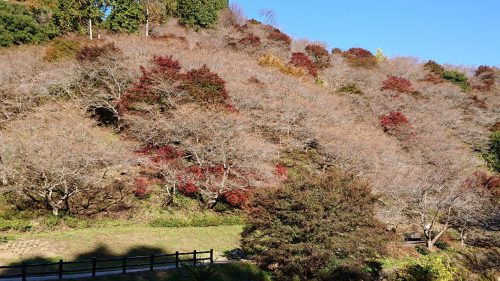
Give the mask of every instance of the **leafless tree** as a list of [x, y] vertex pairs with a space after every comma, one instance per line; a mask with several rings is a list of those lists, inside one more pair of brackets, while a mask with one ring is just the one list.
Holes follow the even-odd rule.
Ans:
[[94, 123], [90, 120], [82, 119], [84, 113], [73, 105], [63, 104], [56, 104], [41, 108], [24, 119], [17, 120], [9, 124], [3, 133], [4, 137], [1, 144], [2, 157], [3, 161], [2, 173], [7, 175], [6, 183], [7, 188], [31, 201], [35, 205], [44, 206], [57, 216], [63, 211], [69, 211], [72, 198], [84, 192], [91, 193], [106, 188], [109, 174], [115, 174], [126, 166], [127, 152], [105, 132], [98, 128], [94, 128]]
[[276, 14], [273, 10], [269, 9], [262, 9], [259, 11], [259, 15], [263, 20], [265, 24], [274, 25], [276, 24]]
[[119, 117], [117, 105], [117, 102], [128, 89], [131, 81], [127, 71], [123, 64], [123, 55], [119, 53], [110, 53], [99, 57], [94, 61], [81, 61], [78, 68], [79, 74], [73, 84], [75, 89], [80, 95], [84, 97], [84, 101], [89, 111], [93, 111], [95, 113], [106, 112], [118, 121]]

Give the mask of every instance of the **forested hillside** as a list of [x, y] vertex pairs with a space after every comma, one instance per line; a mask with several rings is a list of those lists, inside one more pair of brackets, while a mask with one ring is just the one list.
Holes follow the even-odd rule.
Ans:
[[[386, 58], [380, 49], [376, 54], [361, 48], [327, 50], [324, 43], [293, 39], [275, 27], [244, 16], [237, 4], [228, 9], [225, 1], [135, 1], [91, 2], [66, 0], [50, 1], [0, 2], [0, 64], [0, 192], [0, 231], [12, 232], [42, 229], [40, 218], [49, 217], [84, 219], [112, 218], [166, 226], [191, 226], [195, 217], [209, 214], [213, 220], [238, 220], [246, 215], [247, 226], [243, 233], [243, 248], [266, 270], [272, 271], [279, 281], [295, 274], [299, 280], [328, 279], [356, 268], [365, 274], [370, 261], [383, 257], [399, 257], [420, 255], [401, 243], [405, 233], [421, 233], [427, 245], [419, 251], [444, 251], [450, 244], [464, 254], [449, 254], [465, 263], [471, 255], [476, 257], [465, 278], [495, 278], [494, 268], [498, 265], [500, 215], [500, 71], [496, 67], [480, 66], [476, 68], [447, 65], [406, 57]], [[449, 263], [439, 260], [448, 274], [460, 274]], [[402, 270], [393, 280], [412, 280]], [[431, 258], [418, 266], [437, 266]], [[183, 214], [181, 220], [171, 213]]]

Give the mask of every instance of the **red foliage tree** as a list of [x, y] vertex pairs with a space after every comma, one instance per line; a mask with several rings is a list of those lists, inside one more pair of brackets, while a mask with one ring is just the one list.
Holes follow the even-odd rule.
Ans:
[[314, 63], [308, 56], [303, 53], [299, 52], [295, 52], [293, 53], [289, 63], [290, 64], [294, 66], [303, 68], [307, 70], [308, 70], [309, 74], [315, 77], [319, 74], [316, 67]]
[[260, 37], [252, 33], [251, 33], [239, 40], [239, 43], [244, 46], [257, 47], [261, 45], [261, 41]]
[[275, 28], [273, 29], [272, 29], [268, 36], [268, 39], [281, 43], [282, 43], [289, 47], [291, 45], [292, 41], [292, 39], [286, 34], [280, 31], [279, 29]]
[[250, 196], [248, 190], [236, 189], [238, 190], [234, 190], [224, 193], [223, 196], [224, 199], [230, 206], [240, 208], [247, 204], [249, 200]]
[[400, 127], [405, 127], [409, 126], [409, 122], [407, 118], [402, 112], [397, 112], [395, 111], [381, 116], [380, 119], [381, 126], [385, 129], [383, 130], [389, 130], [394, 129]]
[[284, 177], [288, 176], [288, 169], [284, 166], [281, 164], [277, 164], [275, 167], [275, 174], [279, 176], [280, 177]]
[[152, 184], [151, 180], [146, 177], [138, 177], [137, 179], [136, 177], [134, 184], [135, 184], [135, 188], [133, 192], [134, 195], [138, 198], [143, 199], [147, 197], [148, 197], [151, 192], [152, 191], [147, 188]]
[[228, 93], [225, 87], [225, 81], [215, 73], [211, 72], [209, 68], [205, 65], [200, 68], [191, 70], [182, 76], [183, 82], [180, 88], [188, 93], [194, 100], [202, 103], [215, 104], [225, 104], [229, 97]]
[[407, 79], [400, 77], [389, 75], [385, 81], [383, 81], [383, 85], [381, 89], [382, 90], [391, 90], [396, 91], [402, 93], [411, 93], [415, 92], [412, 87], [412, 82]]
[[322, 69], [326, 68], [330, 66], [330, 56], [328, 52], [323, 46], [317, 45], [307, 45], [305, 49], [305, 50], [309, 56], [310, 56], [314, 59], [314, 63], [318, 69]]
[[192, 101], [204, 104], [225, 104], [229, 97], [228, 93], [225, 87], [225, 81], [215, 73], [211, 72], [209, 68], [205, 65], [198, 69], [194, 69], [182, 74], [180, 63], [171, 56], [165, 57], [155, 56], [152, 60], [152, 67], [148, 70], [141, 66], [142, 75], [139, 80], [119, 101], [118, 107], [120, 112], [135, 110], [133, 104], [139, 102], [151, 104], [157, 104], [172, 107], [169, 100], [172, 99], [179, 99], [178, 95], [174, 95], [169, 98], [165, 98], [165, 95], [171, 95], [171, 91], [163, 91], [161, 85], [169, 83], [176, 92], [183, 92], [190, 97]]
[[130, 109], [131, 105], [137, 102], [143, 102], [151, 104], [159, 103], [161, 99], [161, 93], [154, 90], [154, 87], [162, 81], [169, 81], [173, 82], [180, 79], [180, 75], [181, 65], [177, 60], [173, 60], [172, 56], [167, 57], [155, 56], [152, 60], [152, 68], [148, 70], [141, 66], [142, 75], [139, 79], [125, 95], [119, 100], [119, 107], [120, 111], [124, 111]]
[[177, 188], [180, 193], [186, 196], [191, 196], [189, 197], [195, 196], [198, 192], [198, 187], [194, 184], [191, 182], [186, 182], [178, 185]]
[[362, 48], [350, 48], [350, 49], [342, 53], [342, 55], [347, 62], [348, 63], [353, 67], [372, 68], [378, 65], [376, 58], [370, 51]]

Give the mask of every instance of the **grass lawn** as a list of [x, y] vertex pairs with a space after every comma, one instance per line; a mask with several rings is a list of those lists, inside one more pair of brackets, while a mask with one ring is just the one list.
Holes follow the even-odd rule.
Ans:
[[128, 256], [163, 253], [172, 253], [176, 251], [204, 251], [213, 248], [215, 256], [220, 255], [225, 251], [238, 248], [242, 226], [187, 227], [179, 228], [157, 228], [141, 225], [127, 226], [60, 230], [48, 232], [35, 232], [9, 235], [10, 241], [0, 244], [0, 265], [4, 265], [22, 261], [53, 261], [61, 259], [68, 261], [87, 258], [94, 256], [100, 257], [111, 256]]

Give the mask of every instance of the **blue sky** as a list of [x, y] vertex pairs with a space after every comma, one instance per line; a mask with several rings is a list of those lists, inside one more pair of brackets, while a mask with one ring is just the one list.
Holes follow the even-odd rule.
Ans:
[[389, 56], [414, 56], [425, 60], [433, 59], [441, 63], [475, 66], [483, 64], [500, 66], [500, 0], [380, 0], [376, 1], [366, 0], [299, 0], [230, 0], [231, 3], [238, 3], [245, 11], [247, 17], [259, 19], [259, 10], [266, 8], [275, 11], [277, 25], [285, 32], [296, 38], [304, 38], [326, 42], [330, 48], [337, 47], [344, 49], [352, 47], [361, 47], [374, 51], [379, 47]]

